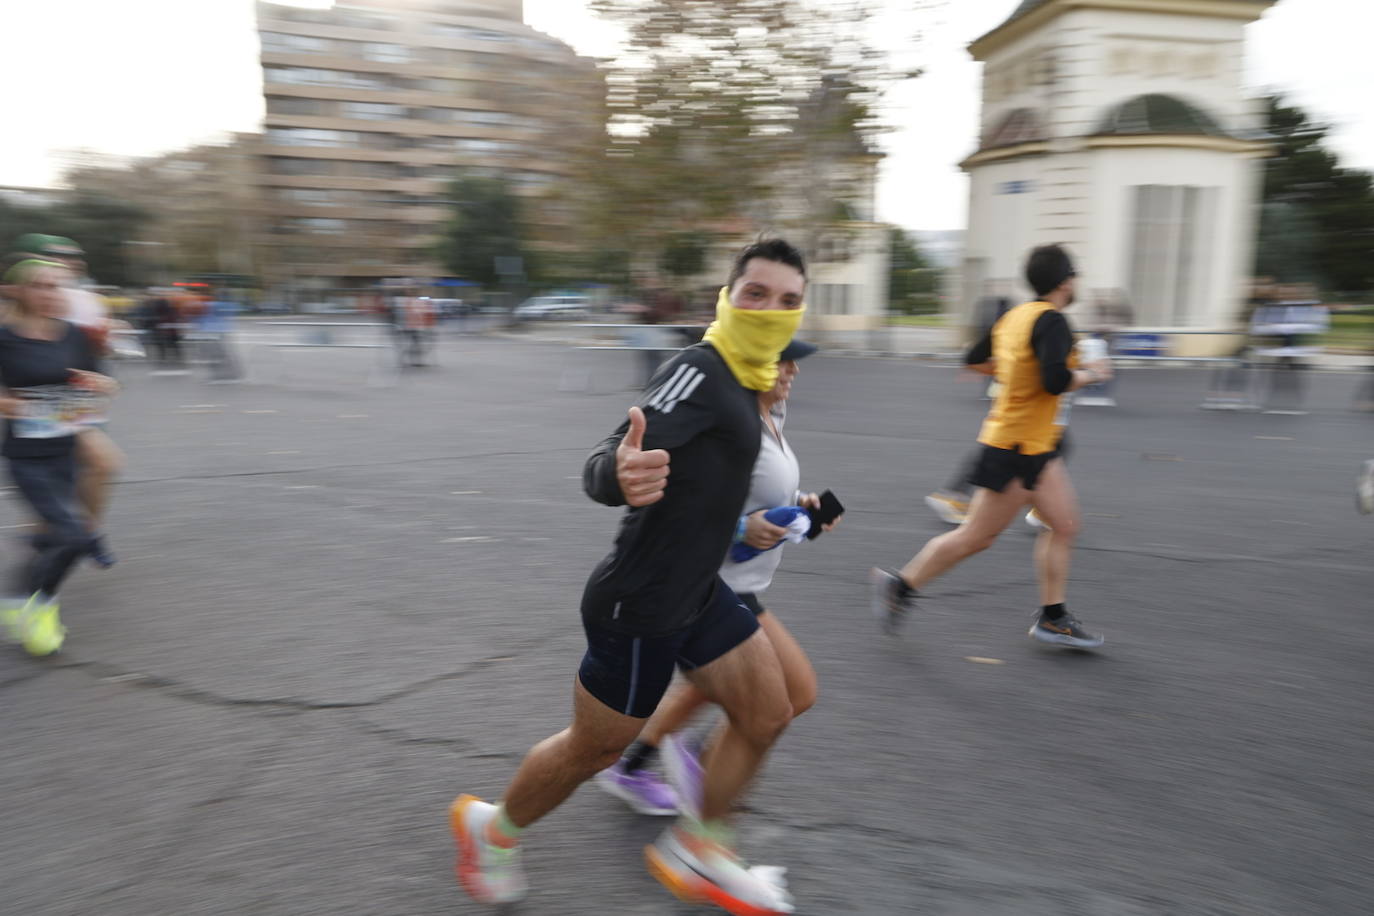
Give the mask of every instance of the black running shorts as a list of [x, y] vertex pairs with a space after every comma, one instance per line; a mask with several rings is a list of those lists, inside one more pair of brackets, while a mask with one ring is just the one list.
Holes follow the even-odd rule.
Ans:
[[973, 486], [985, 488], [999, 493], [1005, 490], [1011, 481], [1019, 479], [1027, 490], [1034, 490], [1045, 467], [1050, 461], [1060, 456], [1058, 450], [1032, 455], [1025, 455], [1014, 449], [1004, 449], [983, 445], [975, 469], [969, 479]]
[[662, 635], [640, 636], [613, 631], [582, 616], [588, 647], [579, 669], [578, 678], [584, 688], [606, 706], [627, 716], [646, 718], [652, 714], [670, 684], [675, 668], [689, 671], [703, 666], [721, 657], [747, 640], [759, 627], [755, 614], [722, 581], [718, 581], [707, 605], [690, 626], [682, 630]]

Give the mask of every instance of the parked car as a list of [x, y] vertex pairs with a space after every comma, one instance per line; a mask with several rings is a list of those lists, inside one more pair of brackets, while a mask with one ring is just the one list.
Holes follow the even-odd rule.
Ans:
[[555, 319], [574, 320], [587, 318], [590, 308], [590, 301], [584, 296], [541, 296], [528, 299], [514, 309], [514, 317], [520, 320], [536, 320]]
[[459, 318], [468, 316], [474, 312], [471, 305], [460, 299], [435, 299], [434, 303], [441, 319]]

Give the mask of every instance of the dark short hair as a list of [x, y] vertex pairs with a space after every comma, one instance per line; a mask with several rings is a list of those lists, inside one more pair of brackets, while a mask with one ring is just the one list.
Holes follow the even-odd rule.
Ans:
[[1076, 274], [1071, 258], [1062, 246], [1055, 244], [1034, 248], [1030, 254], [1026, 263], [1025, 276], [1028, 283], [1037, 296], [1044, 296], [1056, 289], [1068, 279]]
[[727, 287], [732, 287], [745, 271], [750, 260], [760, 258], [794, 267], [805, 279], [806, 275], [805, 259], [801, 251], [790, 243], [780, 238], [773, 238], [755, 242], [742, 249], [737, 256], [727, 282]]

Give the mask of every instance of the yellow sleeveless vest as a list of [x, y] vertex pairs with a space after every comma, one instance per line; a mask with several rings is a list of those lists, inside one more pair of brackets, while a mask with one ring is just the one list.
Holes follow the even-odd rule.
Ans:
[[[1061, 396], [1049, 394], [1043, 387], [1040, 363], [1033, 350], [1031, 336], [1036, 320], [1055, 307], [1047, 302], [1036, 301], [1022, 304], [1010, 310], [997, 322], [992, 331], [993, 347], [999, 391], [983, 425], [977, 441], [996, 448], [1018, 450], [1023, 454], [1034, 455], [1052, 451], [1057, 447], [1063, 431], [1063, 420], [1058, 417]], [[1076, 348], [1067, 362], [1071, 369], [1077, 366]]]

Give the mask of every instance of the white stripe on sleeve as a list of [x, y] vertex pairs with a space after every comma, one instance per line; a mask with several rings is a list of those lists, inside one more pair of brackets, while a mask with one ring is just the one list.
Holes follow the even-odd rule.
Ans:
[[671, 413], [674, 408], [680, 403], [688, 399], [704, 379], [704, 374], [698, 371], [696, 374], [680, 393], [675, 396], [664, 405], [661, 412], [665, 414]]
[[659, 408], [669, 389], [674, 386], [685, 373], [692, 368], [685, 364], [678, 367], [677, 371], [662, 385], [657, 390], [645, 406], [652, 408]]

